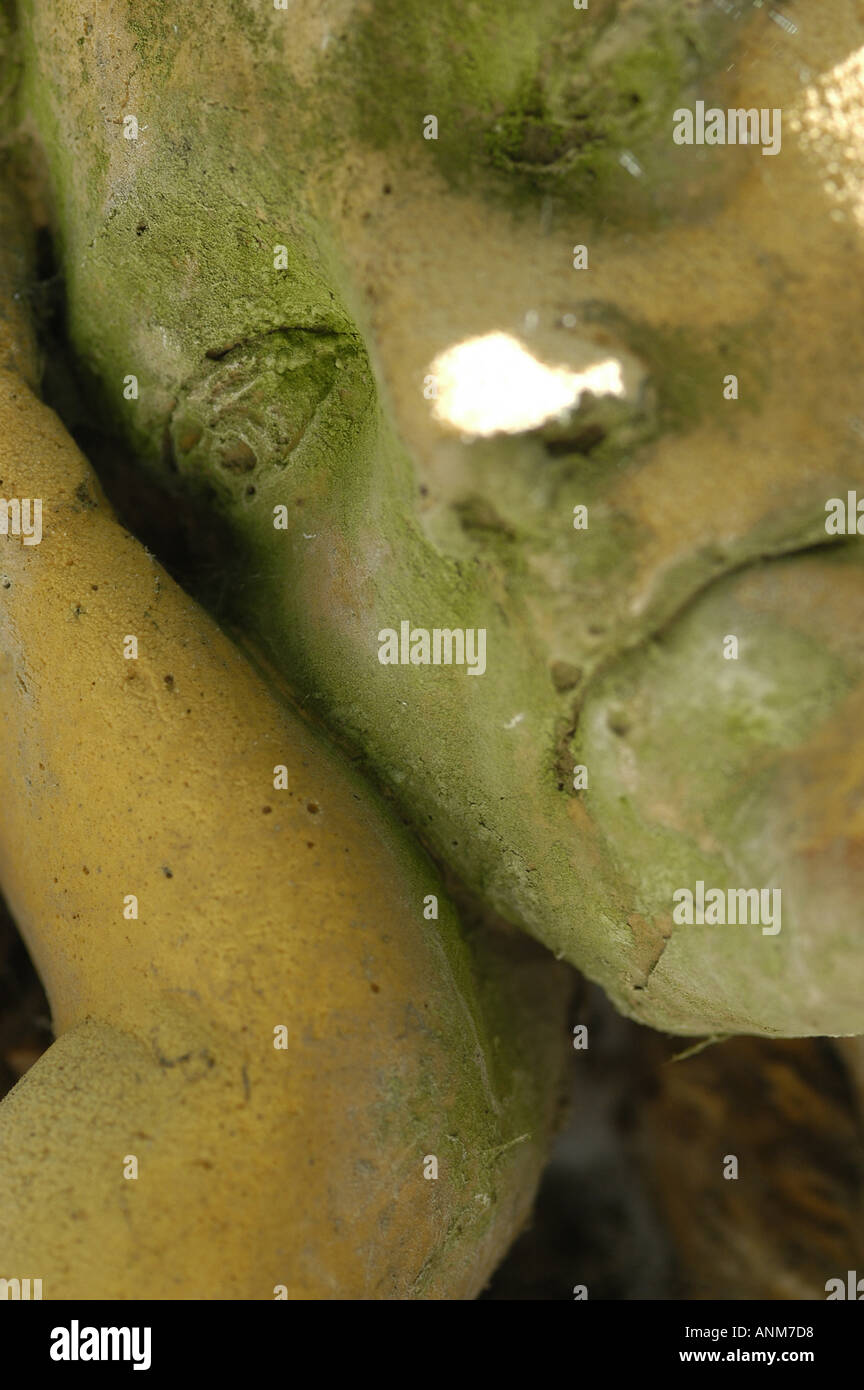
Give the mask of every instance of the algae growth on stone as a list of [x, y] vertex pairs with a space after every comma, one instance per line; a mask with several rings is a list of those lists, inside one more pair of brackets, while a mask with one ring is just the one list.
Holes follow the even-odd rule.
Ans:
[[[478, 923], [466, 932], [433, 866], [371, 789], [289, 703], [277, 701], [251, 665], [111, 513], [94, 474], [54, 413], [37, 400], [4, 339], [0, 389], [0, 475], [9, 497], [40, 498], [45, 528], [37, 546], [4, 534], [0, 574], [0, 802], [0, 883], [48, 994], [56, 1041], [0, 1105], [0, 1245], [8, 1268], [39, 1270], [46, 1298], [274, 1298], [436, 1299], [476, 1297], [527, 1215], [560, 1105], [569, 978], [530, 942], [514, 945]], [[14, 297], [23, 260], [7, 220], [0, 286]], [[0, 325], [16, 319], [8, 301], [0, 309]]]
[[[183, 6], [109, 5], [92, 21], [78, 2], [21, 4], [22, 106], [49, 163], [72, 346], [97, 408], [161, 486], [227, 526], [222, 617], [262, 641], [298, 694], [388, 789], [416, 831], [477, 895], [604, 984], [621, 1008], [670, 1031], [832, 1032], [857, 1030], [863, 1019], [840, 985], [848, 946], [846, 905], [828, 942], [804, 910], [795, 937], [819, 984], [792, 967], [792, 931], [770, 960], [761, 941], [707, 948], [673, 943], [643, 987], [662, 930], [651, 833], [622, 868], [617, 810], [628, 819], [625, 771], [610, 758], [607, 787], [573, 787], [587, 702], [614, 663], [631, 674], [636, 698], [653, 643], [704, 590], [699, 624], [715, 613], [711, 585], [741, 567], [824, 542], [824, 498], [863, 484], [860, 449], [849, 426], [858, 408], [860, 232], [832, 195], [804, 126], [832, 102], [793, 62], [767, 12], [738, 27], [713, 4], [604, 4], [562, 15], [556, 3], [514, 15], [480, 3], [452, 38], [452, 6], [343, 5], [326, 20], [219, 3], [200, 13]], [[641, 361], [647, 392], [625, 420], [556, 441], [537, 432], [470, 443], [440, 429], [422, 396], [429, 362], [451, 345], [496, 329], [527, 339], [539, 359], [567, 367], [590, 349]], [[752, 150], [681, 149], [670, 140], [673, 107], [715, 93], [717, 101], [788, 111], [781, 161]], [[380, 668], [377, 634], [406, 620], [418, 627], [485, 628], [490, 664], [479, 681], [455, 669]], [[810, 72], [826, 73], [864, 42], [861, 18], [848, 0], [833, 0], [808, 21]], [[696, 747], [705, 784], [738, 755], [739, 721], [702, 746], [691, 707], [681, 746]], [[760, 727], [766, 693], [740, 660], [751, 726]], [[405, 58], [395, 88], [380, 57], [397, 49]], [[573, 243], [590, 246], [590, 272], [573, 272]], [[137, 113], [139, 139], [123, 139], [123, 111]], [[573, 531], [573, 504], [588, 506], [588, 529]], [[438, 140], [423, 139], [427, 114], [438, 118]], [[818, 695], [830, 726], [834, 685]], [[775, 635], [764, 631], [762, 659], [770, 666]], [[864, 178], [853, 148], [847, 178]], [[122, 394], [132, 373], [138, 398]]]

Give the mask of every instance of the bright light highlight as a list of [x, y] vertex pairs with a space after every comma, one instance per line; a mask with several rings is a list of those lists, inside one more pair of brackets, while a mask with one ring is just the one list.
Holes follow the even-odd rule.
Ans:
[[579, 371], [545, 365], [529, 353], [512, 335], [496, 332], [455, 345], [437, 357], [430, 368], [438, 386], [433, 411], [436, 418], [471, 436], [488, 436], [498, 433], [520, 433], [534, 429], [577, 408], [583, 394], [623, 396], [624, 388], [620, 361], [610, 357]]

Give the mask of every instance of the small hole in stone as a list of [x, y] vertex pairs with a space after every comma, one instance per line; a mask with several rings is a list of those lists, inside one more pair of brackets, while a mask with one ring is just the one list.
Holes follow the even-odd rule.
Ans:
[[596, 422], [586, 426], [577, 432], [564, 438], [545, 441], [544, 448], [551, 457], [567, 456], [571, 454], [589, 455], [600, 444], [606, 439], [606, 430]]
[[268, 814], [272, 813], [272, 807], [268, 806], [264, 806], [262, 809], [262, 814]]
[[317, 803], [311, 801], [307, 803], [306, 810], [311, 814], [317, 814], [320, 809]]
[[554, 661], [549, 669], [553, 685], [559, 693], [565, 693], [574, 689], [578, 686], [582, 678], [581, 668], [564, 661]]
[[609, 728], [616, 736], [623, 737], [630, 731], [630, 720], [624, 711], [620, 710], [610, 710], [607, 716], [607, 723]]

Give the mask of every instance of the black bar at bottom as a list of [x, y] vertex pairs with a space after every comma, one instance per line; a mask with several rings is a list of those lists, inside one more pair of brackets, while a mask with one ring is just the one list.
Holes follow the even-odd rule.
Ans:
[[[38, 1372], [57, 1379], [98, 1376], [102, 1370], [161, 1378], [166, 1372], [229, 1375], [261, 1371], [267, 1362], [287, 1373], [301, 1351], [307, 1371], [330, 1366], [336, 1346], [365, 1363], [373, 1336], [381, 1359], [395, 1369], [400, 1359], [398, 1333], [418, 1324], [376, 1323], [373, 1309], [365, 1303], [357, 1340], [345, 1341], [354, 1320], [345, 1304], [235, 1303], [158, 1302], [85, 1303], [7, 1301], [0, 1312], [4, 1347], [15, 1350], [19, 1378]], [[522, 1337], [552, 1329], [567, 1338], [565, 1358], [578, 1376], [590, 1355], [606, 1370], [622, 1373], [717, 1366], [760, 1366], [768, 1371], [803, 1366], [824, 1376], [856, 1362], [864, 1324], [864, 1311], [835, 1299], [823, 1302], [604, 1302], [574, 1301], [557, 1321], [534, 1324], [526, 1309], [520, 1317]], [[485, 1304], [478, 1324], [459, 1324], [457, 1331], [484, 1338], [477, 1348], [486, 1382], [500, 1346], [502, 1356], [513, 1356], [514, 1315], [499, 1325], [493, 1314], [494, 1304]], [[451, 1376], [460, 1359], [450, 1338], [429, 1339], [430, 1326], [422, 1323], [422, 1380], [426, 1383], [439, 1355], [443, 1373]], [[541, 1343], [522, 1343], [522, 1353], [543, 1363], [548, 1353]], [[315, 1306], [327, 1309], [317, 1336]], [[463, 1368], [471, 1375], [473, 1356]]]

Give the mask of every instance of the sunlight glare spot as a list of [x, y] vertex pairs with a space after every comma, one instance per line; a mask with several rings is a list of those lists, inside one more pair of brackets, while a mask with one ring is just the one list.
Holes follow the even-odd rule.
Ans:
[[508, 333], [496, 332], [461, 342], [438, 356], [430, 367], [438, 387], [433, 410], [434, 416], [472, 438], [502, 433], [523, 433], [577, 409], [583, 394], [624, 396], [624, 384], [620, 361], [610, 357], [592, 364], [582, 371], [550, 366], [538, 360]]

